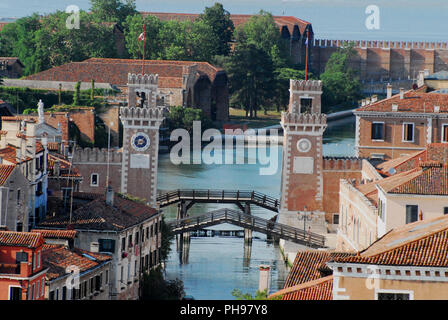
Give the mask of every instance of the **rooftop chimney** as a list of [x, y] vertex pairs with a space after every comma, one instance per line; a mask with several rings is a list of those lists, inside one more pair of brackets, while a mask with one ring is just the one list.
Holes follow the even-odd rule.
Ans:
[[107, 187], [106, 196], [106, 204], [110, 206], [113, 206], [114, 202], [114, 192], [111, 186], [110, 185]]
[[259, 292], [266, 291], [267, 295], [269, 295], [270, 283], [270, 267], [267, 265], [260, 265], [259, 268], [260, 273], [259, 280], [259, 289], [257, 290], [261, 291]]
[[392, 96], [392, 86], [389, 82], [387, 85], [387, 98], [391, 98]]
[[404, 88], [400, 88], [400, 99], [404, 99]]
[[417, 82], [417, 85], [418, 87], [422, 87], [424, 84], [425, 75], [425, 71], [419, 71]]

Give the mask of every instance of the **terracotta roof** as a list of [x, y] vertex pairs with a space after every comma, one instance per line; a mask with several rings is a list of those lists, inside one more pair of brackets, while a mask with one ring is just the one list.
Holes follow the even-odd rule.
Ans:
[[[303, 34], [307, 26], [311, 26], [311, 23], [301, 19], [291, 16], [273, 16], [275, 23], [281, 28], [286, 25], [290, 34], [293, 34], [295, 25], [299, 28], [300, 34]], [[155, 12], [140, 12], [144, 16], [151, 15], [156, 17], [163, 21], [173, 20], [186, 21], [192, 21], [196, 20], [199, 16], [199, 14], [185, 13], [177, 13]], [[230, 17], [233, 22], [235, 27], [238, 27], [248, 22], [250, 18], [255, 15], [235, 14], [231, 14]]]
[[[404, 98], [400, 100], [400, 94], [395, 95], [390, 98], [379, 101], [356, 109], [356, 111], [388, 112], [403, 112], [426, 113], [434, 113], [434, 106], [439, 106], [439, 113], [448, 113], [448, 94], [422, 92], [424, 91], [420, 89], [420, 90], [411, 90], [404, 93]], [[398, 111], [392, 111], [392, 105], [398, 105]]]
[[285, 282], [284, 288], [292, 287], [307, 282], [318, 279], [322, 277], [322, 271], [325, 270], [330, 271], [325, 264], [327, 262], [331, 260], [336, 257], [344, 257], [352, 255], [351, 253], [330, 252], [328, 251], [312, 250], [314, 251], [299, 251], [296, 256], [295, 260], [291, 269]]
[[[142, 60], [119, 59], [91, 58], [82, 62], [71, 62], [27, 77], [26, 80], [61, 81], [74, 82], [78, 81], [89, 82], [93, 79], [98, 83], [107, 83], [122, 87], [127, 86], [128, 76], [129, 73], [141, 74]], [[185, 67], [190, 67], [197, 66], [197, 72], [201, 75], [205, 75], [213, 82], [218, 73], [225, 71], [206, 62], [184, 61], [150, 60], [145, 60], [145, 74], [159, 74], [159, 88], [182, 88], [182, 81]]]
[[42, 236], [40, 234], [31, 232], [22, 232], [4, 231], [0, 231], [0, 246], [12, 246], [32, 248], [36, 248], [42, 245], [44, 241]]
[[448, 195], [448, 170], [447, 166], [436, 162], [428, 162], [424, 163], [421, 163], [422, 168], [415, 176], [411, 175], [409, 180], [402, 183], [388, 190], [389, 193], [400, 194], [408, 194], [431, 195]]
[[273, 298], [278, 296], [282, 296], [282, 300], [333, 300], [333, 276], [332, 275], [325, 277], [321, 278], [301, 284], [281, 290], [269, 296], [269, 298]]
[[[13, 164], [17, 164], [17, 148], [13, 146], [9, 145], [8, 146], [2, 149], [0, 149], [0, 158], [3, 160], [5, 160]], [[23, 160], [21, 161], [28, 161], [32, 159], [30, 157], [26, 157], [25, 160], [21, 159]]]
[[34, 229], [30, 231], [32, 232], [39, 233], [45, 238], [54, 239], [62, 239], [71, 240], [76, 238], [77, 232], [76, 230], [52, 230], [38, 229]]
[[114, 199], [114, 206], [107, 205], [105, 201], [105, 195], [97, 194], [93, 200], [83, 205], [73, 212], [71, 225], [69, 215], [47, 219], [39, 224], [37, 228], [44, 229], [65, 229], [68, 227], [75, 229], [101, 230], [120, 231], [140, 223], [156, 215], [158, 211], [144, 204], [129, 200], [115, 194]]
[[365, 264], [388, 265], [422, 266], [435, 267], [448, 267], [448, 216], [443, 216], [433, 219], [422, 220], [402, 226], [392, 230], [356, 256], [334, 259], [334, 262], [347, 263], [360, 263]]
[[13, 171], [15, 167], [15, 165], [10, 165], [0, 164], [0, 185], [4, 185], [7, 180]]
[[56, 177], [54, 171], [54, 167], [56, 162], [59, 162], [59, 176], [66, 177], [81, 177], [81, 175], [79, 171], [76, 167], [71, 164], [69, 160], [67, 160], [65, 156], [58, 154], [50, 154], [49, 152], [48, 157], [48, 164], [49, 176], [52, 177]]
[[107, 261], [111, 260], [110, 256], [103, 254], [93, 253], [83, 250], [75, 249], [71, 250], [61, 245], [57, 246], [53, 245], [54, 246], [46, 246], [42, 253], [42, 258], [43, 264], [48, 270], [46, 277], [47, 280], [53, 280], [67, 274], [66, 268], [69, 267], [76, 266], [80, 272], [84, 272], [96, 267]]

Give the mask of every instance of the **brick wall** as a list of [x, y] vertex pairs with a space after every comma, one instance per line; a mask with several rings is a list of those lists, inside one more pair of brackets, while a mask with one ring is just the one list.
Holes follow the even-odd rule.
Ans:
[[[357, 54], [349, 63], [351, 67], [360, 72], [361, 80], [401, 79], [414, 78], [418, 77], [418, 71], [428, 69], [431, 74], [442, 70], [448, 70], [448, 54], [447, 43], [428, 43], [406, 42], [370, 41], [354, 41]], [[332, 53], [336, 51], [338, 47], [341, 47], [345, 40], [330, 40], [318, 39], [314, 41], [310, 62], [312, 67], [317, 73], [321, 73], [325, 70], [325, 66]]]

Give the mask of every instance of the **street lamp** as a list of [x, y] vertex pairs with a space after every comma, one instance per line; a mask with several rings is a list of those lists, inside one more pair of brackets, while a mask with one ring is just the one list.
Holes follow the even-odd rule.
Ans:
[[[298, 221], [303, 220], [303, 224], [304, 238], [306, 234], [306, 221], [312, 221], [313, 217], [312, 218], [313, 212], [309, 215], [306, 214], [307, 210], [306, 212], [307, 207], [305, 205], [304, 210], [305, 211], [298, 211]], [[301, 214], [302, 212], [302, 216]], [[310, 229], [310, 226], [309, 227]]]

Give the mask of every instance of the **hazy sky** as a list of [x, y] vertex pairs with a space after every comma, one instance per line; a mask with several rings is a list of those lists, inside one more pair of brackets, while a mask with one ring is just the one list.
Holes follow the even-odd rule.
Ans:
[[[323, 38], [344, 39], [418, 40], [446, 41], [446, 30], [448, 30], [448, 0], [309, 0], [220, 0], [225, 8], [232, 13], [240, 13], [251, 14], [263, 9], [277, 15], [289, 15], [298, 17], [311, 22], [317, 37]], [[57, 10], [63, 10], [70, 5], [76, 5], [85, 10], [90, 8], [90, 0], [0, 0], [0, 17], [20, 17], [28, 15], [34, 12], [47, 13]], [[143, 11], [188, 12], [198, 13], [203, 11], [204, 7], [213, 5], [216, 0], [137, 0], [137, 9]], [[365, 12], [366, 7], [371, 4], [379, 6], [381, 26], [379, 30], [367, 30], [365, 23], [367, 16]]]

